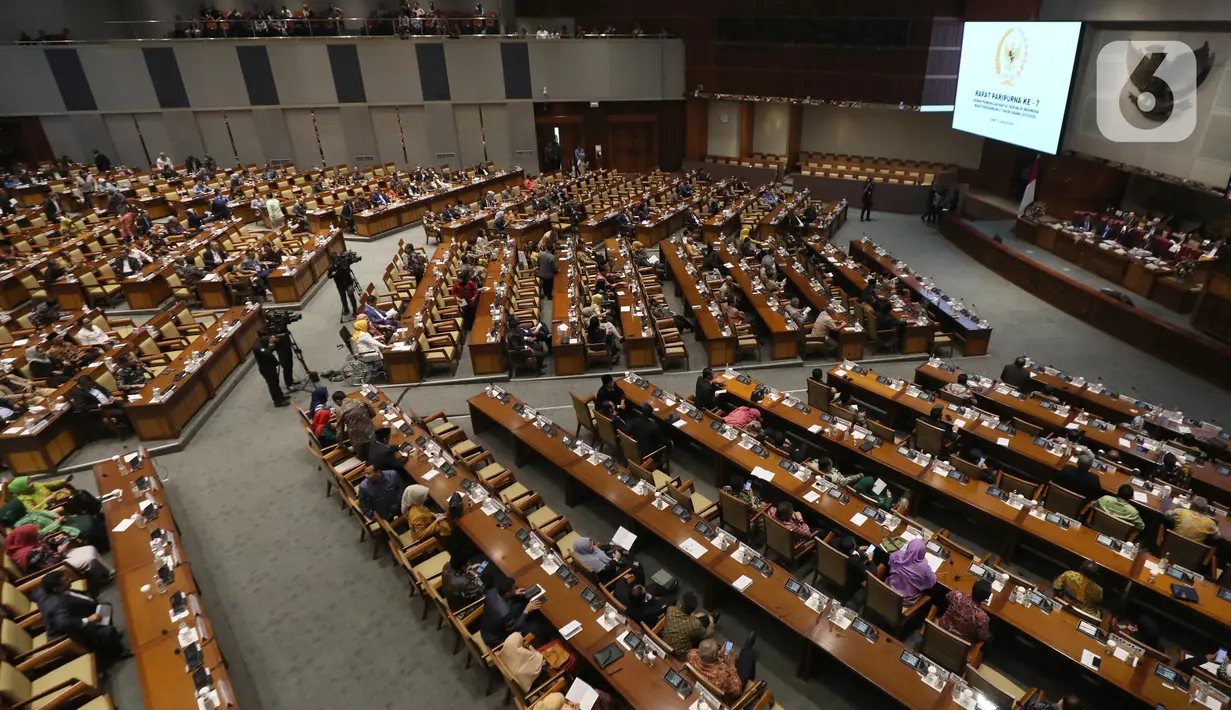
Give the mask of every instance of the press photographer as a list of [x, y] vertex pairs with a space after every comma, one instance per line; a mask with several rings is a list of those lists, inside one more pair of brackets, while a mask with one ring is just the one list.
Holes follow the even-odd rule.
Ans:
[[352, 313], [358, 314], [359, 310], [357, 302], [357, 281], [351, 268], [353, 264], [359, 262], [362, 258], [354, 252], [349, 250], [336, 254], [331, 254], [327, 275], [334, 283], [338, 291], [342, 306], [342, 316], [344, 317]]

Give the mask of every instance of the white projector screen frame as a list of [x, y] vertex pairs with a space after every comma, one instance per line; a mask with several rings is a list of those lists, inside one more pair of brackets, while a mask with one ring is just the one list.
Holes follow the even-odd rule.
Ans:
[[1081, 39], [1081, 22], [966, 22], [964, 29], [952, 128], [1051, 154], [1058, 150]]

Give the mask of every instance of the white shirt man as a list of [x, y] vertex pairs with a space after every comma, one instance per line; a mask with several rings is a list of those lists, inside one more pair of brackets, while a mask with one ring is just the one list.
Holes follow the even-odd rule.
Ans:
[[160, 154], [156, 161], [156, 165], [160, 172], [172, 167], [172, 162], [165, 153], [160, 153]]
[[79, 345], [87, 347], [100, 346], [105, 346], [111, 342], [110, 336], [103, 330], [93, 323], [89, 323], [80, 327], [72, 337]]

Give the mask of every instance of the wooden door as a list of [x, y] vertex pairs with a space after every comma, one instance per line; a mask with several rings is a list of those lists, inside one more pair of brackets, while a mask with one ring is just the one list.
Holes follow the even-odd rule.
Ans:
[[609, 165], [614, 169], [624, 172], [642, 172], [651, 170], [655, 167], [657, 150], [656, 141], [656, 126], [652, 123], [636, 123], [612, 123], [610, 130], [610, 144], [603, 149], [609, 153], [606, 157]]

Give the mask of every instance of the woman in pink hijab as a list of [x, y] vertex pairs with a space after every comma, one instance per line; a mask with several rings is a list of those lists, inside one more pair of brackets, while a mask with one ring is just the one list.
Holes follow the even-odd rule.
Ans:
[[890, 572], [885, 581], [887, 585], [902, 595], [904, 604], [909, 606], [914, 604], [937, 583], [936, 575], [926, 560], [926, 543], [923, 539], [917, 538], [912, 540], [903, 548], [889, 555]]

